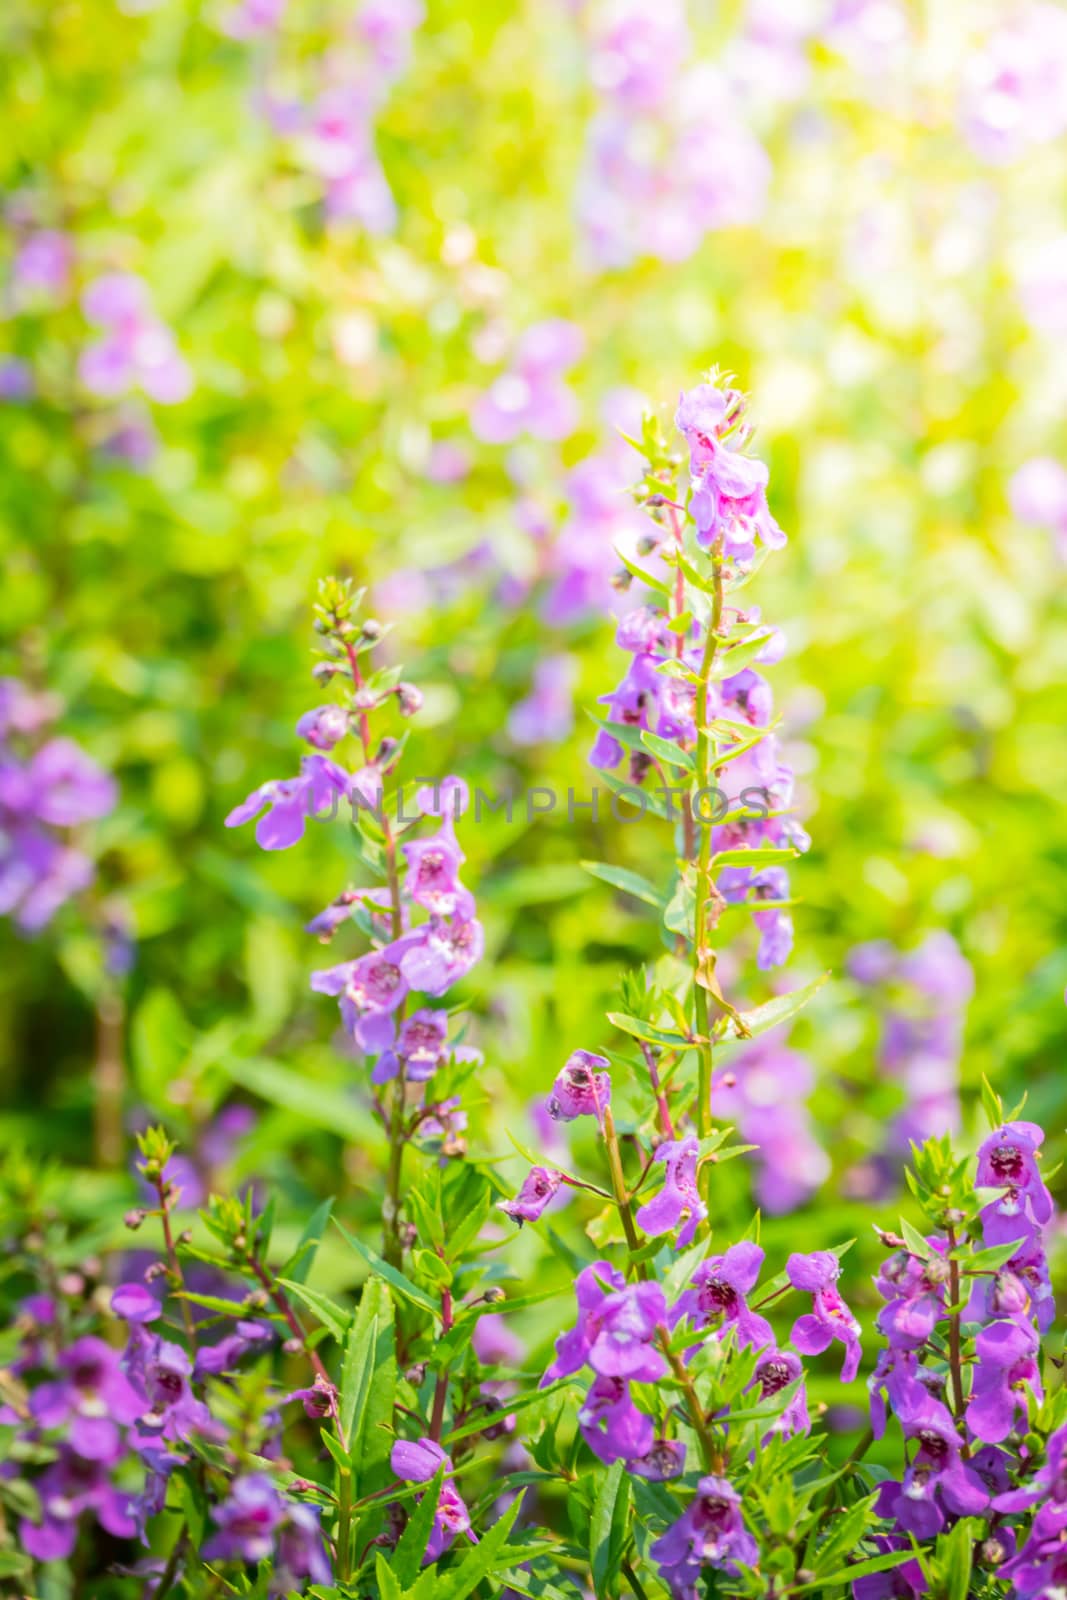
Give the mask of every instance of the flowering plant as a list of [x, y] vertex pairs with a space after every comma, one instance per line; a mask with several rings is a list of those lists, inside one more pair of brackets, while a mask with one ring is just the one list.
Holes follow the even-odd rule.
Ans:
[[[32, 1218], [12, 1267], [38, 1279], [21, 1301], [0, 1417], [7, 1445], [0, 1496], [19, 1528], [7, 1570], [100, 1557], [117, 1594], [239, 1593], [463, 1600], [468, 1594], [754, 1596], [1054, 1595], [1063, 1582], [1065, 1409], [1042, 1348], [1055, 1322], [1045, 1242], [1054, 1207], [1040, 1161], [1043, 1130], [985, 1092], [990, 1131], [973, 1157], [958, 1157], [948, 1132], [911, 1146], [912, 1220], [880, 1229], [879, 1311], [864, 1331], [847, 1240], [766, 1260], [759, 1213], [740, 1219], [717, 1182], [724, 1165], [752, 1155], [718, 1110], [758, 1038], [783, 1028], [820, 990], [822, 977], [749, 1006], [740, 1000], [744, 963], [720, 947], [729, 919], [753, 927], [757, 972], [781, 967], [793, 946], [788, 864], [806, 847], [763, 667], [781, 658], [783, 637], [738, 596], [786, 539], [773, 517], [742, 394], [712, 380], [681, 397], [682, 462], [650, 418], [639, 442], [646, 469], [636, 498], [651, 520], [619, 582], [628, 599], [616, 637], [632, 659], [598, 729], [591, 757], [622, 806], [639, 805], [673, 826], [675, 872], [664, 887], [609, 863], [587, 863], [594, 876], [659, 913], [664, 949], [650, 969], [624, 975], [607, 1043], [565, 1049], [544, 1083], [540, 1139], [514, 1192], [498, 1170], [503, 1155], [467, 1144], [484, 1061], [447, 998], [486, 955], [474, 894], [460, 879], [470, 789], [460, 776], [416, 782], [413, 807], [404, 806], [405, 725], [423, 703], [398, 666], [376, 664], [386, 633], [348, 582], [325, 582], [316, 612], [316, 685], [332, 697], [301, 715], [296, 732], [310, 747], [295, 777], [262, 781], [226, 818], [271, 854], [302, 844], [313, 820], [349, 813], [362, 885], [345, 885], [307, 926], [326, 945], [353, 938], [339, 962], [311, 973], [311, 991], [339, 1001], [342, 1048], [373, 1121], [381, 1248], [329, 1197], [283, 1240], [277, 1190], [208, 1184], [250, 1122], [235, 1104], [188, 1157], [159, 1126], [138, 1135], [140, 1196], [124, 1223], [154, 1248], [60, 1272], [52, 1264], [77, 1249], [16, 1159], [5, 1178], [8, 1208]], [[523, 1277], [518, 1229], [542, 1233], [573, 1276], [574, 1312], [561, 1315], [561, 1288]], [[842, 1458], [826, 1391], [852, 1395], [867, 1350], [869, 1417]], [[358, 1263], [358, 1293], [341, 1297], [314, 1280], [334, 1244]], [[526, 1312], [551, 1312], [554, 1350], [542, 1361], [516, 1331]], [[568, 1199], [599, 1206], [578, 1241], [561, 1239], [551, 1221]], [[927, 992], [941, 1004], [960, 992], [959, 953], [949, 952]], [[856, 975], [887, 979], [893, 952], [858, 952]]]

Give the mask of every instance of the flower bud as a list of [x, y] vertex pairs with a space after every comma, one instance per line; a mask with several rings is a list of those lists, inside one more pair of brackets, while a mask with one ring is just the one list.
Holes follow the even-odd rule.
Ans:
[[167, 1276], [168, 1269], [165, 1263], [158, 1261], [149, 1265], [144, 1274], [144, 1282], [150, 1283]]
[[405, 1371], [404, 1378], [416, 1388], [420, 1387], [425, 1378], [428, 1363], [422, 1362], [414, 1364]]
[[147, 1214], [145, 1210], [141, 1208], [133, 1208], [125, 1213], [124, 1222], [125, 1226], [132, 1231], [135, 1231], [141, 1227], [145, 1221]]
[[633, 580], [631, 573], [625, 568], [620, 568], [613, 573], [610, 580], [612, 588], [619, 592], [624, 592], [631, 587]]
[[282, 1347], [284, 1353], [288, 1355], [298, 1355], [302, 1353], [304, 1346], [302, 1339], [295, 1337], [285, 1340]]
[[376, 619], [368, 618], [363, 621], [361, 628], [361, 635], [364, 640], [370, 642], [375, 642], [382, 636], [382, 626]]
[[413, 715], [420, 711], [423, 705], [423, 695], [420, 689], [412, 683], [402, 682], [396, 688], [398, 707], [402, 715], [407, 716]]

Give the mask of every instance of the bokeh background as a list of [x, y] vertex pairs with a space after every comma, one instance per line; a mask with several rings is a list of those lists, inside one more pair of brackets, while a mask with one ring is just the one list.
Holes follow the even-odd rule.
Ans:
[[[410, 771], [461, 774], [497, 795], [545, 784], [589, 798], [590, 708], [618, 679], [616, 548], [637, 536], [626, 489], [640, 466], [621, 436], [717, 364], [750, 393], [775, 514], [791, 539], [749, 592], [790, 643], [773, 677], [813, 848], [795, 867], [797, 950], [783, 974], [758, 975], [744, 921], [724, 922], [733, 988], [746, 1002], [833, 973], [793, 1031], [736, 1060], [730, 1114], [761, 1152], [722, 1171], [723, 1226], [743, 1228], [759, 1203], [768, 1247], [862, 1234], [851, 1297], [862, 1305], [872, 1196], [893, 1225], [907, 1136], [955, 1128], [973, 1146], [981, 1075], [1050, 1129], [1051, 1166], [1063, 1149], [1067, 944], [1067, 658], [1065, 436], [1067, 10], [998, 0], [793, 0], [641, 5], [492, 0], [6, 0], [0, 19], [0, 523], [2, 671], [64, 702], [58, 725], [118, 781], [118, 806], [82, 831], [97, 880], [39, 929], [0, 924], [0, 1144], [17, 1160], [57, 1162], [47, 1193], [76, 1220], [79, 1256], [121, 1235], [134, 1127], [161, 1118], [199, 1164], [201, 1187], [252, 1179], [277, 1191], [289, 1231], [329, 1192], [352, 1222], [376, 1226], [379, 1146], [360, 1069], [306, 980], [323, 955], [303, 924], [351, 879], [355, 849], [343, 825], [312, 828], [300, 849], [267, 858], [222, 819], [255, 783], [295, 772], [297, 716], [324, 697], [309, 678], [315, 583], [332, 572], [358, 580], [426, 704], [412, 724]], [[536, 1106], [571, 1048], [624, 1048], [607, 1023], [623, 971], [661, 952], [655, 916], [582, 869], [591, 858], [667, 881], [673, 850], [666, 826], [556, 813], [528, 823], [522, 805], [462, 831], [488, 952], [461, 992], [485, 1063], [467, 1140], [510, 1181], [522, 1169], [505, 1132], [542, 1149]], [[510, 1256], [516, 1271], [572, 1269], [527, 1229]], [[354, 1258], [323, 1248], [323, 1282], [344, 1288]], [[575, 1200], [558, 1227], [575, 1239], [596, 1222]]]

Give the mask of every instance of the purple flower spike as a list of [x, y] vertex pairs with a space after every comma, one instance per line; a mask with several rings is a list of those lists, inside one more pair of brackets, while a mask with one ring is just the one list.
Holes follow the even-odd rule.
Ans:
[[836, 1288], [841, 1266], [833, 1252], [819, 1251], [808, 1255], [794, 1254], [789, 1257], [786, 1270], [792, 1287], [814, 1295], [813, 1312], [796, 1319], [790, 1338], [800, 1354], [812, 1355], [823, 1353], [834, 1339], [845, 1344], [845, 1357], [841, 1373], [842, 1382], [851, 1382], [857, 1374], [861, 1357], [860, 1326]]
[[665, 1182], [658, 1195], [640, 1208], [636, 1214], [636, 1223], [649, 1235], [658, 1236], [671, 1232], [686, 1219], [676, 1241], [676, 1248], [682, 1248], [692, 1242], [698, 1225], [708, 1216], [706, 1204], [702, 1200], [697, 1189], [697, 1165], [700, 1145], [695, 1137], [665, 1142], [656, 1151], [656, 1161], [665, 1164]]
[[530, 1170], [514, 1200], [499, 1202], [499, 1207], [521, 1225], [525, 1221], [532, 1222], [538, 1220], [559, 1189], [563, 1177], [559, 1171], [535, 1165]]
[[675, 1309], [676, 1321], [686, 1316], [693, 1326], [700, 1329], [706, 1328], [719, 1318], [718, 1336], [723, 1337], [732, 1328], [740, 1346], [774, 1347], [774, 1334], [767, 1320], [749, 1308], [746, 1297], [755, 1287], [764, 1258], [764, 1251], [755, 1244], [744, 1242], [730, 1247], [723, 1255], [708, 1258], [694, 1270], [690, 1288], [680, 1296]]
[[571, 1121], [582, 1115], [593, 1115], [600, 1121], [610, 1101], [610, 1078], [606, 1070], [609, 1064], [606, 1058], [585, 1050], [577, 1050], [568, 1059], [555, 1081], [547, 1107], [550, 1116], [557, 1121]]

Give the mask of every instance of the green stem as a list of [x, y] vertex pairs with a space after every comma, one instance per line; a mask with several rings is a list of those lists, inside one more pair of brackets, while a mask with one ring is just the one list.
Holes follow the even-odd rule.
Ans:
[[949, 1253], [949, 1297], [953, 1309], [949, 1321], [949, 1343], [950, 1369], [952, 1377], [952, 1409], [958, 1423], [963, 1420], [965, 1409], [962, 1360], [961, 1314], [958, 1308], [960, 1293], [959, 1262], [952, 1258], [957, 1246], [957, 1240], [953, 1224], [947, 1223], [946, 1230]]
[[352, 1565], [351, 1553], [352, 1547], [352, 1516], [353, 1510], [351, 1469], [338, 1467], [339, 1511], [337, 1547], [338, 1580], [346, 1583], [351, 1579]]
[[[708, 908], [715, 896], [712, 874], [712, 822], [698, 815], [697, 820], [701, 829], [696, 878], [693, 959], [696, 1031], [700, 1039], [699, 1050], [697, 1122], [700, 1138], [711, 1133], [711, 1104], [713, 1060], [708, 993], [703, 981], [711, 951], [707, 950]], [[724, 590], [721, 542], [713, 550], [714, 591], [700, 668], [696, 702], [697, 744], [696, 749], [697, 791], [710, 791], [715, 773], [716, 746], [710, 731], [710, 684], [717, 653], [723, 608]]]
[[645, 1276], [644, 1263], [635, 1263], [632, 1259], [641, 1248], [641, 1242], [635, 1226], [632, 1203], [626, 1184], [622, 1166], [620, 1149], [611, 1111], [609, 1106], [603, 1113], [603, 1132], [611, 1177], [613, 1191], [631, 1257], [631, 1262], [639, 1276]]
[[711, 1432], [692, 1380], [680, 1355], [670, 1347], [670, 1340], [666, 1329], [661, 1328], [659, 1335], [660, 1345], [674, 1376], [685, 1396], [692, 1426], [698, 1437], [707, 1471], [721, 1476], [724, 1464], [722, 1451]]

